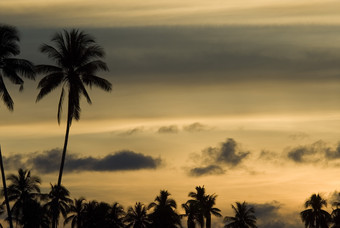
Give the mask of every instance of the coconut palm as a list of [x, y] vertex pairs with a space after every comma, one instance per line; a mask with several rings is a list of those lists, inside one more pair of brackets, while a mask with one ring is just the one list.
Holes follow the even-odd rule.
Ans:
[[141, 202], [137, 202], [134, 207], [129, 207], [126, 215], [124, 220], [127, 224], [126, 228], [148, 228], [150, 225], [150, 221], [148, 217], [146, 207]]
[[107, 91], [112, 91], [112, 86], [110, 82], [97, 76], [96, 73], [101, 70], [107, 71], [108, 67], [101, 59], [104, 55], [104, 51], [95, 41], [91, 36], [81, 31], [73, 29], [73, 30], [55, 34], [51, 41], [54, 43], [55, 47], [51, 45], [43, 44], [40, 49], [41, 52], [47, 54], [48, 57], [56, 63], [56, 65], [40, 65], [36, 67], [37, 72], [44, 75], [38, 85], [39, 93], [36, 100], [38, 101], [55, 89], [60, 86], [62, 87], [58, 106], [57, 119], [60, 124], [60, 120], [65, 93], [68, 93], [68, 108], [66, 124], [66, 131], [62, 155], [58, 180], [58, 186], [61, 185], [63, 171], [67, 147], [70, 127], [73, 119], [79, 120], [81, 111], [80, 104], [80, 99], [83, 95], [89, 104], [91, 104], [91, 100], [85, 86], [95, 86]]
[[12, 111], [14, 107], [14, 103], [6, 87], [4, 80], [5, 77], [10, 81], [15, 84], [20, 85], [20, 90], [22, 90], [24, 82], [21, 76], [30, 79], [34, 80], [35, 76], [34, 67], [32, 63], [28, 60], [15, 58], [15, 56], [20, 55], [19, 40], [20, 42], [19, 34], [16, 28], [11, 26], [5, 25], [0, 25], [0, 96], [3, 101], [8, 109]]
[[169, 191], [164, 190], [160, 190], [160, 195], [155, 198], [155, 202], [150, 203], [148, 207], [148, 210], [153, 209], [153, 211], [149, 216], [152, 222], [154, 228], [155, 227], [171, 228], [180, 227], [181, 225], [180, 220], [180, 216], [178, 215], [176, 211], [177, 205], [174, 199], [168, 198], [171, 194], [167, 192]]
[[190, 200], [189, 200], [184, 204], [182, 204], [182, 208], [185, 210], [185, 214], [182, 214], [181, 217], [187, 217], [187, 227], [190, 228], [194, 228], [196, 227], [196, 223], [195, 222], [199, 220], [199, 216], [200, 210], [198, 205], [196, 201]]
[[207, 196], [205, 193], [205, 187], [203, 186], [195, 186], [196, 192], [190, 192], [188, 195], [188, 196], [193, 198], [193, 200], [189, 200], [189, 202], [196, 204], [198, 208], [197, 219], [198, 223], [200, 224], [201, 228], [204, 228], [204, 223], [205, 225], [204, 218], [204, 207], [207, 197]]
[[326, 208], [327, 206], [327, 202], [318, 194], [313, 194], [307, 201], [306, 199], [305, 205], [304, 205], [306, 209], [300, 213], [301, 218], [304, 223], [306, 228], [324, 228], [328, 227], [328, 223], [329, 223], [331, 218], [330, 214], [326, 211], [322, 209], [324, 205]]
[[234, 210], [235, 215], [234, 217], [230, 216], [226, 216], [224, 219], [224, 222], [227, 223], [224, 227], [227, 228], [256, 228], [256, 222], [255, 211], [253, 207], [249, 206], [246, 202], [240, 203], [241, 202], [236, 202], [236, 207], [233, 205], [231, 205], [233, 210]]
[[52, 228], [56, 228], [58, 226], [59, 220], [60, 215], [62, 215], [65, 219], [69, 210], [69, 206], [72, 202], [72, 201], [69, 197], [69, 192], [65, 187], [51, 184], [51, 189], [48, 195], [48, 201], [44, 206], [52, 221]]
[[[18, 175], [10, 174], [7, 178], [9, 184], [7, 189], [9, 201], [14, 201], [12, 209], [13, 219], [18, 223], [22, 225], [25, 223], [25, 218], [30, 217], [24, 214], [31, 211], [29, 206], [35, 202], [31, 202], [37, 200], [40, 195], [40, 188], [39, 186], [41, 182], [40, 178], [36, 176], [32, 176], [30, 170], [24, 170], [20, 168], [18, 171]], [[5, 190], [3, 188], [2, 192]]]
[[116, 202], [111, 206], [111, 207], [110, 211], [108, 215], [108, 220], [111, 227], [118, 228], [123, 228], [124, 226], [124, 218], [126, 214], [122, 206]]
[[211, 228], [211, 215], [213, 215], [217, 217], [221, 217], [222, 215], [220, 214], [221, 210], [217, 208], [214, 207], [217, 195], [213, 194], [214, 195], [208, 195], [205, 202], [204, 209], [204, 216], [206, 219], [206, 228]]
[[82, 197], [78, 199], [74, 199], [70, 205], [69, 206], [68, 214], [69, 216], [65, 219], [64, 224], [65, 225], [71, 222], [71, 227], [73, 228], [77, 227], [78, 228], [84, 227], [82, 225], [84, 220], [86, 207], [85, 199]]

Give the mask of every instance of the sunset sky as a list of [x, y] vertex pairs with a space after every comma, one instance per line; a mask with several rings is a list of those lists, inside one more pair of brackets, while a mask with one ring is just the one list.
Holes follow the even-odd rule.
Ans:
[[[82, 103], [81, 120], [72, 122], [63, 183], [71, 192], [73, 197], [83, 196], [89, 200], [112, 202], [117, 201], [126, 208], [138, 201], [148, 204], [152, 202], [161, 189], [167, 189], [179, 205], [186, 202], [188, 193], [198, 185], [205, 186], [208, 194], [217, 194], [217, 207], [221, 209], [223, 216], [232, 215], [231, 204], [237, 201], [245, 201], [255, 206], [260, 228], [288, 228], [303, 227], [299, 215], [305, 201], [312, 193], [319, 193], [330, 202], [327, 209], [331, 212], [331, 202], [336, 200], [340, 186], [340, 13], [340, 2], [325, 0], [294, 1], [262, 0], [189, 0], [185, 1], [173, 0], [113, 0], [12, 0], [0, 2], [0, 22], [17, 27], [21, 35], [21, 57], [31, 60], [34, 64], [48, 63], [46, 56], [39, 52], [39, 46], [44, 43], [51, 44], [50, 40], [54, 33], [63, 29], [78, 28], [94, 36], [106, 52], [105, 60], [111, 71], [98, 74], [113, 83], [113, 92], [107, 93], [95, 88], [89, 91], [93, 104]], [[7, 173], [12, 173], [22, 166], [42, 178], [44, 192], [57, 180], [57, 173], [66, 125], [64, 117], [60, 127], [57, 122], [57, 108], [60, 90], [56, 90], [39, 102], [35, 102], [40, 74], [35, 82], [27, 81], [23, 92], [9, 82], [5, 82], [15, 103], [14, 112], [10, 112], [0, 102], [0, 141]], [[215, 228], [224, 226], [220, 219], [213, 218]]]

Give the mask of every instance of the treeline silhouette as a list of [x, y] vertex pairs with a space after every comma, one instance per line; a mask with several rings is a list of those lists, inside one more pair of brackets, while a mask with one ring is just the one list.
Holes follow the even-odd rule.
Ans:
[[[199, 227], [204, 228], [211, 228], [212, 222], [212, 216], [222, 217], [220, 209], [214, 207], [216, 202], [217, 195], [213, 194], [206, 194], [205, 186], [197, 186], [193, 192], [189, 192], [187, 201], [181, 205], [185, 212], [184, 214], [179, 214], [177, 210], [178, 208], [176, 201], [170, 197], [171, 194], [166, 190], [161, 190], [153, 202], [146, 204], [138, 202], [124, 210], [123, 206], [116, 202], [110, 204], [106, 202], [99, 202], [95, 200], [88, 201], [83, 197], [72, 199], [69, 192], [64, 186], [50, 185], [50, 192], [44, 194], [40, 189], [41, 179], [37, 176], [32, 175], [30, 170], [19, 169], [17, 174], [11, 174], [7, 176], [8, 185], [7, 189], [11, 210], [12, 218], [17, 227], [30, 228], [55, 228], [61, 224], [63, 225], [70, 224], [72, 228], [173, 228], [182, 227], [182, 220], [186, 221], [187, 227], [192, 228]], [[256, 227], [256, 220], [254, 208], [246, 203], [236, 202], [235, 206], [231, 205], [236, 215], [224, 217], [225, 227], [231, 228], [236, 227]], [[1, 214], [5, 214], [5, 201], [1, 205]], [[3, 196], [4, 189], [1, 190]]]

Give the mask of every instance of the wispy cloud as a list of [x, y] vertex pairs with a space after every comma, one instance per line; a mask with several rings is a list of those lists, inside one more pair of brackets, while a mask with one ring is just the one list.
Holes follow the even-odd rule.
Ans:
[[167, 126], [163, 126], [158, 129], [158, 133], [178, 133], [179, 131], [179, 129], [177, 125], [171, 125]]

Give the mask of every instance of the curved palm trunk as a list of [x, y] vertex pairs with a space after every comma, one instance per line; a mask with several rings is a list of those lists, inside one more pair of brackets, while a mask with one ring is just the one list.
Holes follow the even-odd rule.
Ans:
[[8, 216], [8, 220], [10, 227], [11, 228], [13, 228], [13, 225], [12, 220], [10, 207], [9, 202], [7, 191], [5, 175], [4, 170], [3, 164], [1, 150], [1, 146], [0, 149], [0, 162], [2, 178], [4, 191], [5, 200], [7, 209]]
[[70, 128], [71, 122], [70, 118], [68, 118], [66, 129], [66, 132], [64, 141], [64, 145], [62, 155], [60, 167], [58, 181], [58, 187], [62, 186], [61, 185], [62, 176], [64, 167], [65, 160], [67, 147], [68, 143], [69, 132]]

